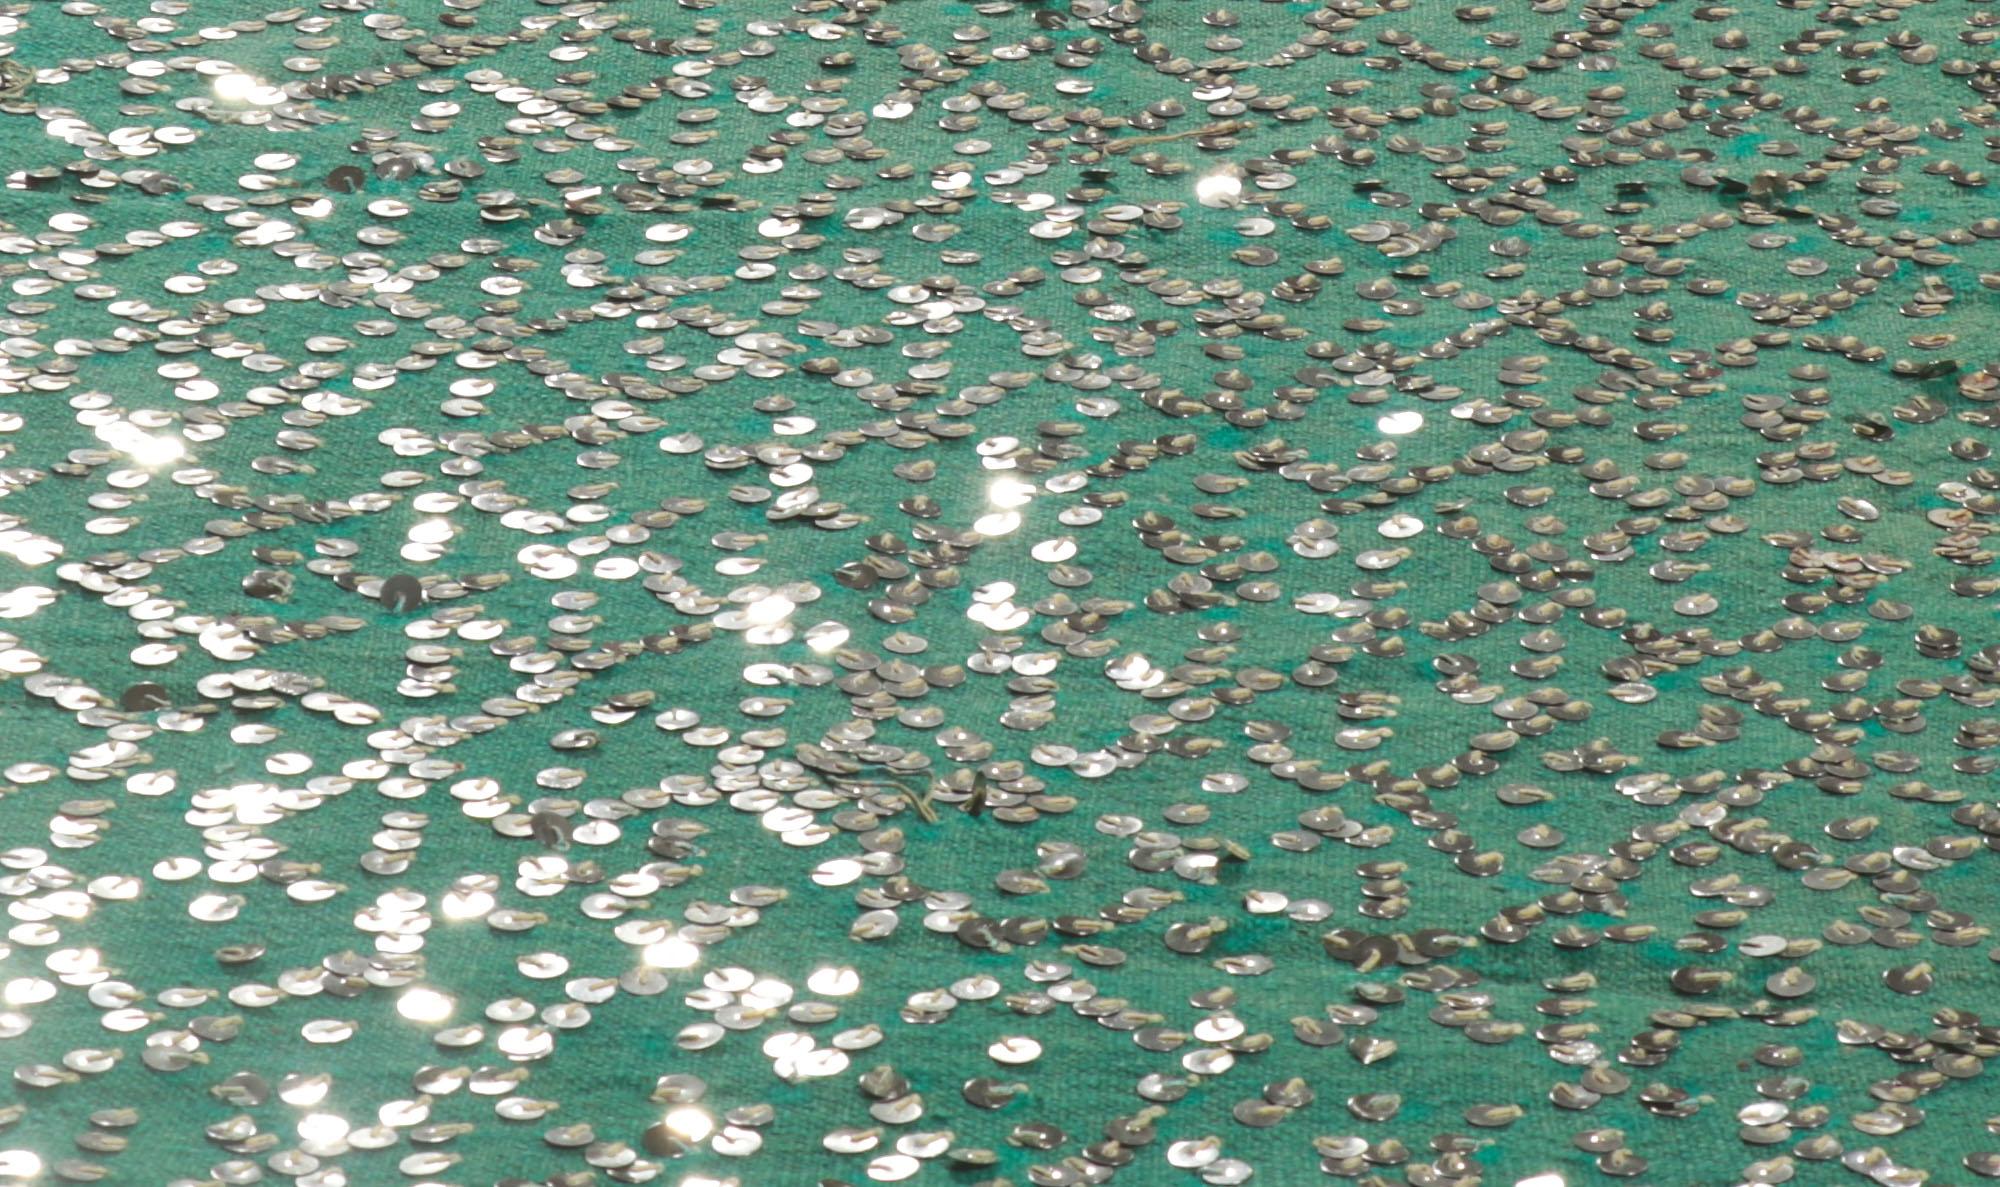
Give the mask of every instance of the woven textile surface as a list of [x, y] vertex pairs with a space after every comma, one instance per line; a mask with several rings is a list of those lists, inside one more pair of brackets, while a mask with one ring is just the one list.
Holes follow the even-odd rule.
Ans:
[[1989, 161], [2000, 140], [2000, 12], [1988, 3], [1152, 0], [334, 0], [277, 11], [217, 0], [39, 0], [0, 12], [0, 1183], [803, 1187], [1356, 1182], [1438, 1187], [1961, 1185], [2000, 1175], [2000, 1121], [1982, 1061], [1999, 1054], [2000, 642], [1994, 627], [2000, 232]]

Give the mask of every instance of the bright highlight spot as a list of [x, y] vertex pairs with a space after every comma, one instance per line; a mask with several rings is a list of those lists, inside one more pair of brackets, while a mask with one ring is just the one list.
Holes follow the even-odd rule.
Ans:
[[118, 420], [102, 425], [96, 431], [96, 436], [107, 445], [126, 454], [142, 466], [161, 466], [181, 460], [187, 455], [181, 438], [174, 434], [151, 435], [128, 421]]
[[1515, 1187], [1566, 1187], [1565, 1181], [1559, 1174], [1552, 1172], [1544, 1172], [1516, 1182]]
[[398, 998], [397, 1006], [398, 1014], [411, 1021], [428, 1024], [442, 1023], [451, 1016], [455, 1003], [450, 996], [433, 989], [419, 986], [407, 990]]
[[706, 1112], [693, 1106], [685, 1106], [669, 1111], [663, 1119], [663, 1124], [679, 1138], [690, 1143], [698, 1143], [707, 1139], [714, 1131], [714, 1122]]
[[1425, 421], [1422, 413], [1412, 410], [1404, 410], [1383, 415], [1376, 422], [1377, 430], [1388, 435], [1405, 435], [1416, 431], [1423, 427]]
[[330, 1083], [325, 1078], [311, 1077], [281, 1087], [279, 1093], [280, 1099], [294, 1107], [311, 1108], [325, 1100], [330, 1090]]
[[349, 1121], [330, 1113], [312, 1113], [301, 1119], [297, 1127], [300, 1138], [304, 1141], [316, 1144], [331, 1144], [344, 1140], [350, 1129]]
[[171, 437], [152, 438], [137, 447], [126, 451], [137, 461], [146, 466], [164, 465], [181, 460], [185, 457], [185, 450], [179, 440]]
[[216, 77], [212, 85], [214, 93], [218, 99], [230, 103], [248, 103], [264, 106], [274, 105], [283, 101], [285, 95], [280, 89], [266, 85], [262, 80], [244, 72], [229, 72]]
[[1000, 478], [990, 485], [988, 493], [989, 501], [995, 508], [1012, 509], [1026, 506], [1032, 499], [1036, 490], [1034, 484], [1015, 478]]
[[848, 996], [860, 989], [860, 977], [854, 968], [843, 966], [829, 966], [815, 970], [807, 979], [807, 987], [811, 992], [824, 996]]
[[1196, 183], [1196, 199], [1204, 206], [1220, 208], [1240, 205], [1244, 182], [1232, 173], [1215, 173], [1204, 177]]
[[807, 630], [806, 639], [810, 648], [817, 653], [825, 654], [837, 650], [849, 640], [851, 633], [847, 627], [837, 622], [827, 621], [815, 625]]
[[462, 920], [480, 917], [492, 910], [496, 904], [493, 896], [482, 891], [456, 892], [446, 895], [442, 901], [443, 912], [449, 919]]
[[680, 938], [672, 938], [646, 946], [642, 952], [642, 960], [652, 967], [668, 969], [685, 969], [693, 967], [700, 960], [701, 950], [699, 946]]
[[773, 594], [759, 599], [749, 604], [745, 611], [745, 617], [753, 626], [771, 626], [782, 622], [796, 610], [796, 603], [781, 595]]
[[257, 79], [245, 73], [233, 72], [217, 76], [212, 87], [217, 97], [232, 102], [241, 102], [247, 99], [250, 94], [259, 84]]
[[13, 1178], [28, 1179], [40, 1174], [43, 1168], [42, 1159], [32, 1151], [25, 1149], [0, 1149], [0, 1178]]

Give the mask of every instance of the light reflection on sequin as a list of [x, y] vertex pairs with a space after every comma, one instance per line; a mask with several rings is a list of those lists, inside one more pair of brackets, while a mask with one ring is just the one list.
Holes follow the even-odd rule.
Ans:
[[1200, 177], [1195, 186], [1195, 196], [1202, 205], [1219, 208], [1236, 206], [1240, 203], [1244, 188], [1242, 178], [1231, 172], [1219, 172]]
[[701, 960], [701, 950], [699, 946], [676, 937], [648, 945], [641, 954], [646, 964], [663, 969], [690, 969]]
[[11, 1148], [0, 1150], [0, 1177], [12, 1177], [25, 1181], [34, 1179], [42, 1173], [45, 1163], [33, 1150]]
[[97, 438], [128, 456], [140, 466], [155, 467], [167, 465], [180, 460], [186, 456], [185, 446], [179, 437], [171, 434], [150, 434], [133, 423], [123, 420], [113, 420], [99, 426], [96, 431]]
[[336, 1114], [322, 1112], [308, 1113], [298, 1121], [296, 1129], [301, 1140], [310, 1144], [326, 1146], [338, 1143], [350, 1133], [350, 1123], [344, 1118]]
[[397, 1012], [406, 1019], [416, 1022], [433, 1025], [440, 1024], [449, 1019], [453, 1012], [454, 1004], [450, 996], [428, 987], [414, 987], [404, 991], [397, 1001]]
[[259, 100], [266, 89], [258, 79], [246, 73], [231, 71], [215, 76], [211, 85], [217, 98], [230, 103], [250, 102]]

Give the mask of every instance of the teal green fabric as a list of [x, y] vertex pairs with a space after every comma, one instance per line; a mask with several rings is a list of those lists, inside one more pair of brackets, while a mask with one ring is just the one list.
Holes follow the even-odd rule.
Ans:
[[[415, 4], [357, 0], [267, 14], [228, 5], [21, 5], [0, 13], [5, 206], [0, 218], [0, 737], [1, 1182], [666, 1183], [1417, 1183], [1965, 1183], [2000, 1170], [1981, 1061], [1995, 1052], [1993, 702], [1992, 240], [1985, 6], [1194, 4]], [[663, 1142], [664, 1076], [695, 1077], [713, 1137]], [[786, 1044], [839, 1045], [848, 1064], [820, 1078], [781, 1075]], [[680, 929], [700, 947], [693, 968], [644, 973], [644, 949]], [[411, 985], [451, 995], [455, 1033], [397, 1013]], [[447, 917], [446, 896], [484, 874], [501, 916]], [[383, 605], [381, 581], [419, 578], [426, 605]], [[835, 998], [807, 982], [845, 965], [859, 989]], [[1197, 199], [1208, 176], [1239, 178], [1237, 199]], [[1026, 1064], [992, 1058], [1007, 1038], [1041, 1045]], [[1020, 1088], [983, 1109], [977, 1077]], [[121, 699], [157, 681], [169, 707]], [[996, 947], [978, 919], [1025, 929]]]

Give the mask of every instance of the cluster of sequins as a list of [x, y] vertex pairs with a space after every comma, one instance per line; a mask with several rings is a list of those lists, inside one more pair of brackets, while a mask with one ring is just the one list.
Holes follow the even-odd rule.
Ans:
[[2000, 1044], [1996, 972], [2000, 647], [1993, 626], [2000, 372], [1979, 312], [2000, 287], [2000, 226], [1983, 166], [2000, 152], [2000, 14], [1981, 4], [1561, 0], [1435, 7], [1410, 0], [790, 0], [785, 4], [338, 0], [275, 11], [53, 0], [0, 7], [0, 901], [0, 1184], [865, 1184], [1305, 1183], [1573, 1187], [1589, 1182], [1946, 1184], [2000, 1175], [2000, 1123], [1976, 1087]]

